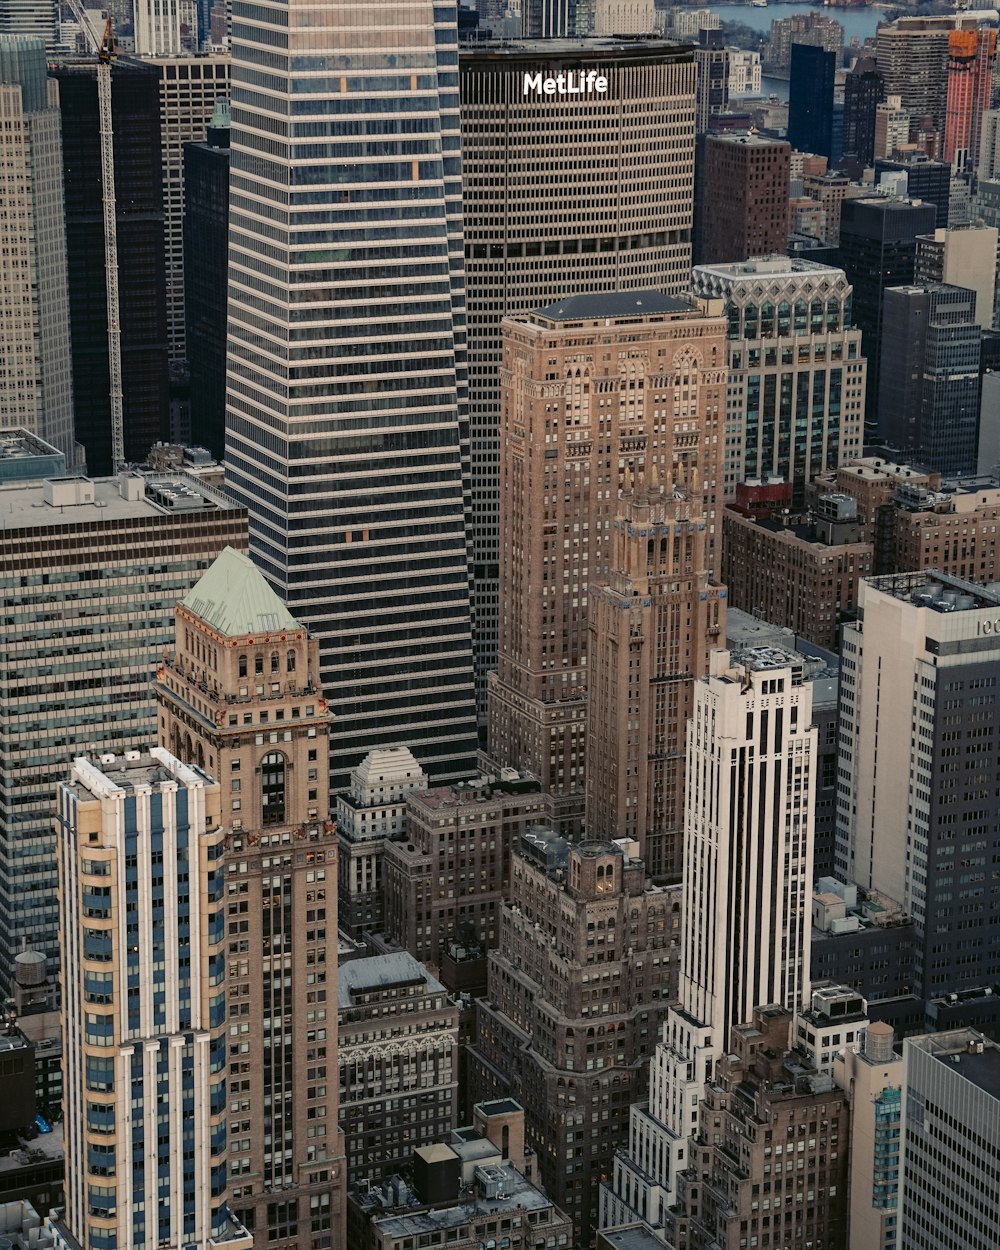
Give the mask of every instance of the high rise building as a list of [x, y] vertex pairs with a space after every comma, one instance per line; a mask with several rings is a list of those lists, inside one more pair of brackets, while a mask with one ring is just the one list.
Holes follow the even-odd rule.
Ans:
[[[868, 56], [859, 56], [845, 80], [843, 153], [845, 157], [852, 156], [864, 167], [873, 166], [875, 157], [877, 108], [885, 99], [884, 84], [874, 59]], [[908, 134], [903, 137], [902, 142], [906, 142]]]
[[729, 651], [713, 651], [710, 673], [696, 683], [693, 717], [689, 723], [679, 999], [669, 1012], [650, 1065], [648, 1101], [633, 1105], [626, 1147], [615, 1157], [613, 1181], [601, 1185], [601, 1227], [643, 1220], [663, 1225], [667, 1210], [678, 1202], [678, 1176], [694, 1162], [692, 1142], [699, 1125], [698, 1103], [715, 1062], [726, 1052], [734, 1026], [752, 1023], [757, 1006], [770, 1005], [794, 1011], [809, 1002], [810, 903], [816, 731], [811, 726], [811, 691], [791, 657], [773, 648], [750, 648], [732, 663]]
[[183, 145], [184, 183], [183, 240], [185, 337], [190, 387], [190, 429], [221, 463], [225, 448], [225, 372], [226, 350], [229, 190], [229, 105], [220, 103], [215, 106], [204, 142], [188, 142]]
[[588, 607], [588, 712], [586, 746], [586, 826], [588, 838], [636, 840], [651, 876], [660, 880], [682, 878], [685, 736], [692, 705], [694, 681], [707, 673], [709, 650], [725, 638], [726, 590], [713, 580], [706, 567], [706, 526], [695, 469], [691, 481], [674, 482], [668, 468], [661, 484], [657, 465], [624, 492], [612, 526], [609, 574], [590, 583]]
[[992, 327], [996, 287], [998, 233], [997, 226], [970, 225], [955, 229], [936, 229], [933, 234], [918, 236], [914, 278], [915, 283], [945, 283], [973, 290], [976, 294], [975, 319], [980, 329], [988, 330]]
[[[694, 150], [695, 72], [692, 49], [664, 41], [632, 39], [572, 43], [526, 42], [469, 45], [460, 53], [472, 476], [471, 542], [473, 551], [477, 698], [481, 719], [486, 715], [487, 673], [496, 667], [499, 620], [499, 530], [501, 317], [523, 314], [572, 294], [657, 288], [677, 296], [686, 290], [690, 271]], [[592, 73], [604, 83], [604, 90], [546, 94], [545, 78]], [[621, 152], [633, 152], [635, 161], [621, 162]]]
[[133, 0], [135, 52], [141, 56], [177, 56], [183, 51], [181, 29], [184, 0]]
[[319, 646], [279, 599], [249, 557], [227, 546], [177, 607], [175, 641], [155, 675], [159, 743], [218, 777], [227, 834], [225, 849], [227, 962], [226, 999], [229, 1034], [227, 1065], [230, 1120], [229, 1169], [232, 1202], [240, 1220], [263, 1242], [289, 1242], [300, 1250], [324, 1250], [342, 1244], [345, 1176], [343, 1139], [338, 1128], [337, 1014], [328, 988], [337, 984], [337, 841], [329, 812], [325, 768], [330, 714], [318, 683]]
[[58, 1250], [90, 1248], [249, 1250], [254, 1238], [229, 1211], [225, 902], [224, 857], [226, 829], [220, 785], [201, 769], [182, 762], [160, 747], [145, 755], [138, 751], [74, 761], [70, 779], [59, 787], [57, 827], [64, 962], [63, 1034], [65, 1051], [66, 1208], [52, 1226]]
[[[330, 733], [330, 791], [346, 790], [352, 769], [375, 746], [403, 740], [437, 782], [470, 774], [477, 744], [472, 664], [468, 549], [466, 543], [467, 419], [456, 5], [406, 0], [381, 8], [378, 23], [395, 50], [371, 56], [366, 11], [354, 0], [331, 0], [319, 8], [323, 25], [286, 25], [300, 5], [264, 9], [248, 0], [233, 0], [231, 174], [226, 463], [228, 490], [248, 508], [253, 558], [320, 644], [319, 680], [335, 713]], [[358, 131], [366, 133], [364, 160], [358, 159]], [[277, 44], [289, 53], [275, 64]]]
[[787, 138], [795, 150], [833, 157], [834, 81], [838, 58], [837, 54], [814, 45], [792, 43], [790, 63], [789, 110]]
[[213, 489], [178, 475], [133, 475], [111, 480], [68, 479], [60, 475], [53, 480], [15, 480], [0, 486], [0, 564], [5, 582], [0, 607], [4, 619], [3, 644], [6, 662], [0, 679], [0, 751], [6, 763], [0, 778], [0, 982], [8, 983], [16, 954], [26, 945], [46, 955], [53, 975], [59, 967], [56, 865], [51, 817], [58, 782], [81, 745], [97, 753], [140, 747], [155, 735], [155, 714], [149, 679], [159, 655], [173, 637], [173, 606], [227, 543], [246, 548], [246, 514]]
[[[154, 67], [120, 59], [112, 66], [112, 87], [125, 462], [142, 464], [152, 444], [169, 438], [169, 393], [159, 79]], [[76, 437], [84, 448], [89, 473], [99, 475], [112, 472], [112, 449], [102, 169], [95, 60], [58, 62], [53, 71], [58, 82], [62, 125], [67, 251]]]
[[980, 146], [977, 154], [976, 175], [977, 181], [987, 180], [994, 181], [1000, 174], [1000, 109], [988, 109], [982, 114], [981, 123]]
[[611, 1171], [613, 1155], [626, 1134], [630, 1102], [644, 1090], [645, 1065], [674, 987], [677, 890], [649, 886], [645, 865], [636, 856], [637, 844], [630, 841], [568, 843], [559, 837], [537, 838], [527, 834], [512, 857], [512, 900], [502, 907], [500, 947], [489, 956], [489, 997], [477, 1002], [478, 1039], [469, 1056], [469, 1076], [474, 1098], [514, 1098], [526, 1108], [526, 1138], [537, 1154], [541, 1184], [574, 1221], [578, 1244], [588, 1244], [597, 1221], [597, 1185]]
[[1000, 1124], [1000, 1047], [977, 1031], [964, 1029], [905, 1039], [903, 1056], [905, 1076], [901, 1138], [898, 1249], [903, 1250], [958, 1244], [971, 1250], [992, 1250], [1000, 1220], [1000, 1195], [995, 1178], [995, 1145]]
[[529, 39], [547, 39], [568, 38], [587, 34], [589, 6], [584, 0], [522, 0], [521, 10], [522, 34]]
[[338, 922], [341, 929], [357, 940], [366, 932], [380, 932], [384, 925], [384, 896], [383, 861], [387, 839], [402, 838], [407, 831], [406, 796], [413, 790], [427, 790], [427, 778], [412, 754], [405, 746], [374, 748], [352, 772], [350, 790], [337, 796], [337, 826], [339, 842], [338, 871]]
[[881, 372], [877, 424], [878, 438], [889, 446], [911, 454], [935, 470], [951, 476], [975, 473], [977, 458], [979, 375], [981, 332], [976, 320], [976, 291], [939, 282], [887, 288], [883, 299], [881, 356], [893, 366]]
[[500, 510], [500, 568], [501, 614], [498, 665], [489, 685], [489, 751], [499, 765], [532, 772], [552, 799], [560, 832], [577, 831], [584, 806], [584, 743], [587, 713], [587, 587], [610, 574], [612, 520], [627, 476], [651, 473], [654, 464], [693, 483], [696, 468], [706, 529], [706, 568], [713, 570], [716, 559], [715, 515], [721, 480], [721, 426], [724, 404], [724, 322], [711, 309], [654, 291], [578, 296], [503, 325]]
[[833, 1057], [833, 1072], [836, 1083], [850, 1097], [850, 1117], [848, 1243], [853, 1250], [882, 1250], [894, 1246], [899, 1217], [898, 1208], [900, 1151], [900, 1126], [904, 1069], [903, 1059], [894, 1052], [892, 1025], [875, 1021], [868, 1023], [860, 1040], [846, 1046]]
[[383, 1181], [409, 1163], [414, 1150], [447, 1139], [457, 1122], [458, 1084], [459, 1010], [441, 983], [407, 952], [350, 960], [338, 972], [339, 1111], [346, 1144], [348, 1188]]
[[768, 72], [775, 71], [787, 73], [790, 68], [793, 44], [816, 46], [839, 55], [844, 45], [844, 29], [842, 25], [824, 14], [815, 12], [793, 14], [790, 18], [771, 19], [770, 36], [765, 58]]
[[708, 130], [710, 117], [726, 111], [729, 97], [728, 76], [729, 53], [725, 43], [724, 35], [721, 29], [703, 30], [698, 31], [698, 44], [694, 51], [697, 80], [695, 131], [700, 134]]
[[65, 228], [63, 216], [63, 181], [58, 84], [47, 78], [46, 53], [42, 39], [0, 32], [0, 111], [4, 120], [0, 135], [0, 158], [8, 172], [4, 190], [5, 211], [0, 216], [0, 244], [5, 260], [0, 286], [0, 426], [24, 426], [59, 448], [71, 468], [76, 461]]
[[450, 939], [458, 933], [474, 932], [483, 949], [494, 949], [500, 937], [500, 909], [510, 890], [512, 851], [524, 831], [547, 822], [547, 801], [536, 781], [515, 777], [511, 779], [481, 778], [459, 786], [413, 789], [407, 794], [404, 821], [406, 837], [386, 844], [383, 857], [384, 915], [386, 937], [426, 964], [439, 969]]
[[760, 53], [734, 48], [728, 48], [728, 88], [730, 96], [757, 95], [761, 92], [761, 62]]
[[[217, 102], [229, 94], [229, 59], [227, 55], [213, 54], [200, 56], [159, 54], [144, 57], [142, 62], [157, 72], [159, 90], [162, 202], [164, 217], [165, 278], [168, 356], [174, 366], [186, 359], [184, 233], [185, 192], [185, 143], [204, 141]], [[149, 8], [160, 9], [159, 0], [145, 0]], [[136, 7], [137, 15], [144, 1], [140, 0]]]
[[600, 37], [630, 35], [649, 35], [655, 31], [657, 14], [653, 0], [592, 0], [591, 9], [590, 34]]
[[915, 265], [916, 236], [935, 228], [937, 214], [934, 205], [893, 196], [875, 196], [846, 200], [842, 206], [839, 262], [853, 288], [852, 311], [854, 323], [862, 332], [862, 348], [867, 361], [866, 411], [870, 422], [874, 422], [879, 391], [884, 290], [888, 287], [912, 283]]
[[910, 112], [902, 107], [902, 98], [898, 95], [887, 95], [886, 100], [876, 105], [874, 150], [873, 159], [893, 158], [898, 150], [909, 142]]
[[875, 59], [884, 81], [887, 97], [898, 96], [904, 109], [914, 117], [930, 116], [936, 129], [943, 133], [947, 111], [949, 35], [957, 23], [954, 15], [941, 17], [903, 17], [890, 24], [880, 25], [877, 31]]
[[59, 6], [57, 0], [0, 0], [0, 35], [9, 35], [14, 37], [41, 40], [46, 49], [54, 49], [59, 41]]
[[957, 173], [971, 171], [979, 156], [983, 113], [990, 107], [993, 72], [997, 54], [997, 31], [984, 23], [977, 27], [954, 30], [949, 33], [947, 104], [943, 158]]
[[837, 876], [895, 900], [913, 920], [917, 942], [915, 992], [923, 1001], [995, 984], [1000, 973], [1000, 883], [989, 874], [990, 855], [1000, 852], [997, 816], [998, 796], [992, 762], [995, 751], [997, 712], [995, 695], [1000, 649], [995, 633], [1000, 597], [994, 592], [942, 573], [922, 572], [873, 578], [862, 583], [858, 622], [843, 628], [841, 680]]
[[727, 320], [726, 356], [729, 373], [726, 404], [723, 494], [733, 498], [739, 483], [748, 478], [779, 477], [792, 486], [793, 501], [801, 504], [807, 483], [822, 469], [855, 457], [862, 449], [867, 361], [862, 355], [862, 334], [852, 323], [852, 286], [844, 271], [806, 259], [770, 257], [740, 263], [695, 266], [691, 288], [700, 298], [723, 298]]
[[905, 176], [905, 185], [896, 192], [909, 198], [931, 203], [936, 209], [936, 228], [946, 227], [949, 223], [951, 188], [950, 168], [946, 162], [932, 159], [923, 152], [912, 148], [896, 153], [893, 159], [876, 159], [875, 167], [876, 181], [883, 186], [895, 175], [901, 174]]
[[754, 133], [707, 134], [699, 140], [695, 261], [701, 264], [739, 262], [755, 256], [781, 255], [787, 250], [790, 144]]

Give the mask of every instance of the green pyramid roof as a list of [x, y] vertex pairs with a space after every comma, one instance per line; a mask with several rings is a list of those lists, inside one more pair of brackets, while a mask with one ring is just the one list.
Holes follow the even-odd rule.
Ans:
[[246, 556], [227, 546], [183, 601], [183, 606], [224, 635], [234, 637], [301, 628], [255, 565]]

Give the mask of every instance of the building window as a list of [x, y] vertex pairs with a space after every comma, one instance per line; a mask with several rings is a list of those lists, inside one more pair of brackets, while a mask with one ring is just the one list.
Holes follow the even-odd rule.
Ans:
[[238, 673], [239, 677], [247, 677], [247, 657], [245, 654], [239, 656], [238, 663]]
[[262, 763], [262, 792], [263, 824], [281, 823], [285, 818], [285, 809], [286, 763], [285, 758], [280, 752], [272, 752], [264, 756]]
[[296, 659], [294, 650], [288, 650], [286, 657], [286, 671], [290, 673], [295, 671], [296, 667]]

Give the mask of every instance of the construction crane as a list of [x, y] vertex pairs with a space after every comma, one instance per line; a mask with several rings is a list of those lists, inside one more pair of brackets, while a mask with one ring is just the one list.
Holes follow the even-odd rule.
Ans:
[[116, 474], [125, 464], [124, 447], [120, 313], [112, 102], [111, 65], [117, 54], [111, 16], [107, 12], [103, 36], [99, 42], [85, 10], [79, 0], [68, 0], [71, 9], [84, 34], [97, 56], [97, 88], [100, 134], [108, 337], [108, 345], [113, 469]]

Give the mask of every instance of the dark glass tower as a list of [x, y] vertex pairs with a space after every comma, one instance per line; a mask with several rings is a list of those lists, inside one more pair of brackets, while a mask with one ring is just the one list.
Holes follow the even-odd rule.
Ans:
[[792, 43], [791, 58], [787, 138], [795, 150], [833, 157], [834, 82], [837, 58], [836, 54], [817, 46]]
[[468, 551], [465, 524], [468, 434], [457, 31], [457, 5], [426, 0], [392, 0], [378, 9], [378, 38], [373, 40], [370, 9], [354, 0], [233, 0], [232, 91], [226, 458], [228, 488], [250, 511], [251, 555], [296, 615], [320, 639], [320, 681], [335, 715], [330, 734], [330, 784], [335, 793], [348, 785], [350, 772], [374, 746], [404, 741], [435, 781], [466, 777], [473, 769], [477, 743], [472, 664]]
[[185, 300], [186, 337], [190, 378], [190, 414], [194, 441], [207, 448], [221, 461], [224, 454], [225, 434], [225, 397], [229, 175], [229, 112], [217, 109], [208, 131], [207, 141], [187, 143], [184, 148], [185, 198], [184, 231]]
[[874, 160], [875, 126], [877, 105], [885, 100], [884, 84], [873, 59], [869, 57], [859, 57], [845, 81], [843, 155], [854, 158], [864, 167], [872, 166]]
[[[154, 67], [120, 61], [113, 66], [113, 109], [125, 460], [141, 463], [153, 443], [169, 436], [168, 360], [160, 120], [159, 75]], [[100, 139], [95, 61], [59, 63], [54, 70], [60, 89], [76, 438], [85, 448], [88, 471], [96, 476], [112, 472], [111, 420]]]

